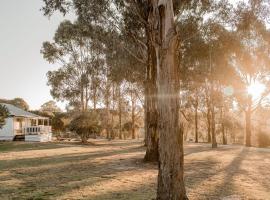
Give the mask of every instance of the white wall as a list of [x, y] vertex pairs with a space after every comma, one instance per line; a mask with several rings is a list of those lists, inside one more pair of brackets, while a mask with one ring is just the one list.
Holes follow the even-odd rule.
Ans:
[[6, 121], [5, 125], [1, 128], [3, 129], [0, 129], [0, 140], [12, 140], [14, 136], [13, 123], [13, 118], [7, 118]]

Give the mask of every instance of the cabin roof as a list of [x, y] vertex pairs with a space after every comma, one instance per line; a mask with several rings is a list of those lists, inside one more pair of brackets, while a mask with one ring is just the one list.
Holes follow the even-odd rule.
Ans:
[[30, 112], [28, 112], [13, 105], [4, 103], [0, 103], [0, 104], [4, 106], [8, 109], [9, 113], [9, 116], [23, 117], [32, 118], [36, 118], [41, 117], [37, 115]]

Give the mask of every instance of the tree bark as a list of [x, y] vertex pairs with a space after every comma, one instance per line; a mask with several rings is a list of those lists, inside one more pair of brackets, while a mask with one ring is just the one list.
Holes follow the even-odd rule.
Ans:
[[211, 143], [212, 139], [211, 141], [211, 109], [209, 95], [208, 91], [209, 91], [207, 86], [206, 85], [205, 92], [205, 96], [207, 111], [206, 115], [207, 121], [207, 142], [210, 143]]
[[84, 88], [82, 82], [81, 84], [80, 92], [81, 94], [81, 98], [80, 96], [81, 100], [80, 98], [81, 104], [81, 111], [85, 111], [85, 109], [84, 105], [85, 107], [84, 102]]
[[89, 93], [88, 94], [89, 90], [88, 92], [88, 87], [86, 84], [85, 89], [85, 108], [83, 108], [87, 111], [88, 110], [89, 96], [88, 97]]
[[118, 110], [119, 126], [119, 139], [123, 139], [122, 132], [122, 108], [121, 93], [121, 86], [119, 83], [118, 90]]
[[196, 95], [195, 110], [195, 143], [198, 143], [198, 96]]
[[178, 200], [187, 199], [183, 175], [184, 162], [183, 143], [183, 133], [180, 128], [179, 114], [180, 108], [180, 91], [179, 84], [180, 86], [177, 51], [179, 44], [178, 36], [175, 29], [174, 18], [173, 4], [172, 0], [151, 0], [152, 7], [148, 22], [154, 31], [152, 38], [155, 44], [157, 64], [157, 88], [158, 92], [157, 99], [158, 117], [159, 149], [159, 170], [158, 179], [157, 200]]
[[227, 145], [227, 140], [225, 131], [224, 116], [225, 108], [223, 111], [223, 107], [221, 107], [220, 112], [221, 126], [222, 137], [222, 141], [223, 145]]
[[207, 133], [208, 143], [211, 143], [212, 139], [211, 138], [211, 110], [209, 106], [207, 109]]
[[146, 153], [144, 159], [145, 161], [149, 162], [153, 162], [158, 161], [158, 143], [157, 122], [158, 118], [157, 111], [157, 88], [156, 83], [157, 69], [156, 60], [155, 49], [152, 45], [150, 39], [150, 32], [147, 28], [148, 40], [147, 44], [148, 48], [148, 63], [146, 72], [145, 95], [145, 133], [146, 149]]
[[131, 119], [132, 125], [131, 129], [132, 135], [132, 139], [136, 139], [135, 124], [135, 100], [134, 89], [132, 85], [131, 92], [131, 105], [132, 103], [131, 108]]
[[211, 101], [210, 99], [211, 107], [211, 127], [212, 143], [212, 148], [217, 148], [216, 134], [215, 125], [216, 125], [215, 122], [215, 109], [214, 100], [214, 96], [213, 81], [211, 84]]
[[157, 117], [157, 92], [156, 81], [157, 75], [156, 54], [155, 49], [152, 45], [150, 39], [150, 35], [148, 35], [148, 64], [146, 72], [145, 96], [145, 125], [146, 147], [146, 153], [144, 159], [144, 160], [149, 162], [158, 161], [158, 143], [157, 122], [158, 118]]
[[115, 85], [116, 84], [112, 83], [112, 106], [111, 121], [111, 139], [115, 139], [114, 124], [114, 118], [115, 102]]
[[94, 85], [93, 98], [93, 105], [94, 111], [96, 111], [97, 99], [97, 85]]
[[109, 100], [109, 95], [110, 91], [109, 91], [110, 89], [109, 82], [110, 81], [106, 80], [105, 98], [106, 112], [106, 131], [107, 137], [106, 135], [107, 139], [111, 140], [109, 139], [111, 139], [110, 133], [109, 116], [110, 114], [109, 105], [110, 107], [109, 103], [110, 105]]

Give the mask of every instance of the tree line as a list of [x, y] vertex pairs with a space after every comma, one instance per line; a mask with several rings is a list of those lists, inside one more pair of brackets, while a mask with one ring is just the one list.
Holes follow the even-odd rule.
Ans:
[[[226, 129], [231, 126], [237, 126], [236, 121], [228, 120], [230, 113], [242, 113], [245, 118], [245, 146], [251, 146], [252, 115], [265, 104], [269, 91], [269, 51], [270, 33], [267, 27], [267, 20], [269, 20], [269, 3], [263, 0], [231, 3], [229, 1], [205, 0], [194, 1], [158, 0], [44, 0], [43, 14], [49, 16], [58, 11], [64, 14], [71, 12], [76, 13], [76, 18], [73, 22], [65, 21], [59, 25], [52, 42], [44, 42], [41, 52], [47, 61], [60, 66], [58, 70], [48, 72], [48, 83], [51, 87], [51, 94], [55, 99], [67, 101], [71, 109], [78, 110], [82, 113], [99, 108], [106, 108], [105, 125], [108, 139], [112, 130], [109, 123], [109, 111], [117, 109], [119, 115], [118, 126], [121, 126], [122, 102], [126, 100], [131, 107], [132, 119], [131, 127], [134, 128], [134, 113], [141, 107], [144, 111], [144, 120], [146, 149], [145, 161], [159, 161], [159, 170], [157, 196], [158, 200], [179, 199], [187, 199], [183, 177], [183, 140], [190, 124], [194, 122], [194, 141], [199, 142], [200, 137], [198, 127], [203, 115], [206, 120], [207, 141], [211, 143], [213, 148], [217, 148], [217, 119], [219, 120], [223, 143], [226, 144]], [[266, 89], [257, 97], [247, 92], [249, 86], [258, 82], [263, 83]], [[79, 124], [83, 124], [83, 118], [78, 118]], [[125, 95], [130, 96], [123, 99]]]

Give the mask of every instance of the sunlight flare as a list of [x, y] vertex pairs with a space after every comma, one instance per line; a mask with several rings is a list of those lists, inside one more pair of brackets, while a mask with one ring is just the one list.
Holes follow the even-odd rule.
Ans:
[[251, 84], [247, 87], [247, 90], [248, 94], [252, 96], [252, 98], [258, 98], [262, 95], [265, 90], [265, 85], [259, 82], [255, 82]]

